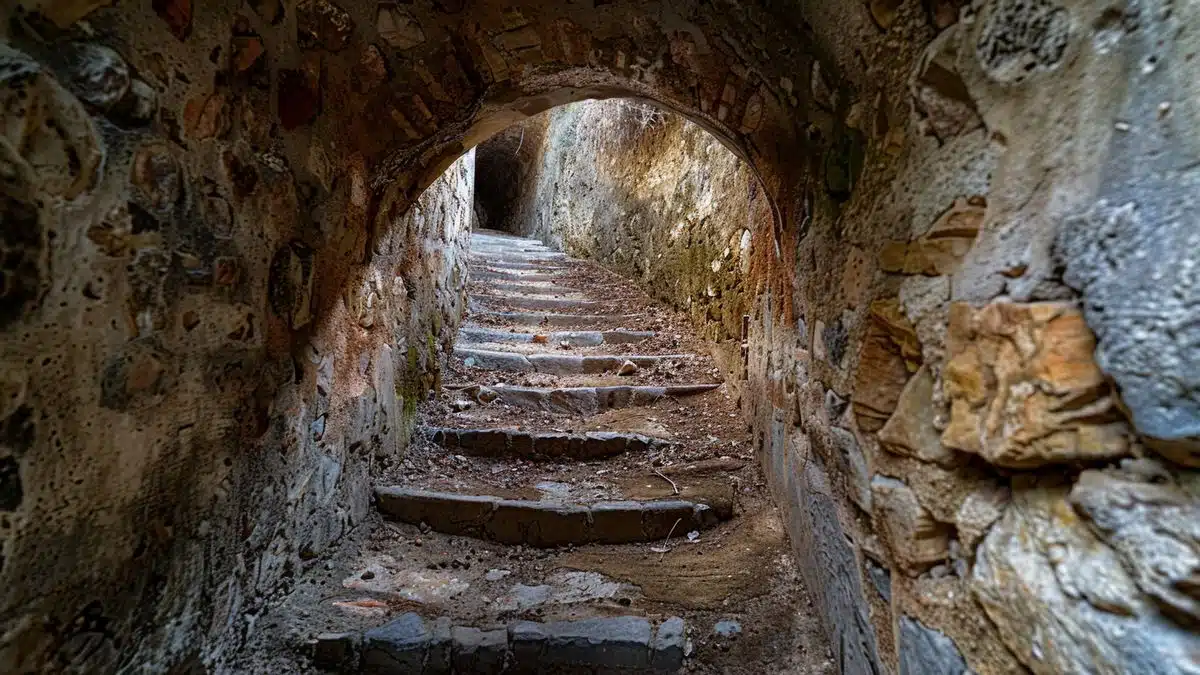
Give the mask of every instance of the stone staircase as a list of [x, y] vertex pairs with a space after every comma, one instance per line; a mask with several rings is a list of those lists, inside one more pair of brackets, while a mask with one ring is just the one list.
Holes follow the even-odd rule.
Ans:
[[[710, 672], [695, 647], [729, 649], [740, 633], [743, 608], [689, 602], [688, 593], [614, 599], [601, 593], [584, 601], [542, 605], [525, 596], [556, 592], [539, 575], [555, 569], [592, 580], [627, 579], [637, 588], [671, 584], [671, 576], [700, 575], [706, 588], [727, 578], [753, 586], [760, 564], [749, 546], [736, 560], [714, 554], [710, 571], [702, 559], [674, 569], [666, 554], [712, 535], [736, 548], [741, 509], [737, 489], [755, 469], [742, 459], [712, 458], [715, 443], [740, 447], [743, 432], [706, 354], [679, 350], [678, 338], [652, 329], [654, 310], [642, 297], [632, 301], [616, 288], [590, 286], [595, 269], [529, 240], [477, 231], [472, 238], [469, 316], [460, 333], [450, 372], [449, 399], [426, 409], [405, 469], [376, 481], [375, 508], [393, 526], [418, 559], [436, 547], [483, 548], [540, 561], [515, 572], [510, 597], [459, 604], [453, 618], [416, 607], [372, 628], [324, 633], [310, 642], [310, 657], [322, 669], [379, 674], [677, 672], [692, 660], [692, 672]], [[773, 518], [764, 496], [754, 493], [755, 521]], [[744, 670], [724, 666], [711, 672], [785, 672], [755, 663]], [[627, 560], [641, 572], [628, 574], [607, 561]], [[779, 593], [774, 610], [784, 610], [789, 593]], [[370, 567], [357, 578], [375, 582]], [[489, 580], [510, 573], [497, 569], [488, 572]], [[563, 478], [545, 481], [547, 471]]]

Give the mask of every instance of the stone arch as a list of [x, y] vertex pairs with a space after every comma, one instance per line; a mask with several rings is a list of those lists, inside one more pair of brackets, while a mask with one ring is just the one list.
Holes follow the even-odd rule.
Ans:
[[[985, 601], [987, 613], [922, 601], [926, 570], [950, 551], [951, 532], [976, 550], [990, 527], [1078, 511], [1107, 515], [1097, 484], [1136, 494], [1150, 481], [1188, 518], [1196, 503], [1145, 466], [1094, 472], [1075, 489], [1017, 485], [1017, 500], [992, 487], [1066, 461], [1095, 466], [1143, 452], [1191, 481], [1198, 463], [1195, 355], [1194, 209], [1187, 208], [1200, 174], [1185, 132], [1196, 116], [1197, 89], [1184, 64], [1192, 57], [1197, 10], [1150, 2], [1118, 9], [1090, 0], [771, 3], [614, 0], [590, 3], [330, 0], [158, 1], [21, 0], [0, 11], [0, 102], [7, 123], [0, 132], [3, 292], [0, 299], [0, 616], [5, 622], [0, 665], [14, 672], [216, 663], [239, 642], [243, 624], [294, 571], [364, 518], [368, 467], [397, 442], [400, 359], [370, 318], [373, 269], [422, 257], [411, 249], [376, 251], [424, 187], [455, 158], [504, 124], [571, 99], [624, 95], [653, 100], [706, 127], [754, 167], [777, 213], [756, 239], [751, 271], [760, 309], [747, 323], [748, 406], [771, 482], [790, 520], [842, 670], [867, 673], [905, 662], [904, 644], [929, 645], [981, 672], [1017, 672], [1040, 652], [1073, 671], [1077, 635], [1096, 641], [1081, 652], [1108, 653], [1119, 636], [1168, 635], [1136, 646], [1129, 663], [1166, 663], [1191, 637], [1156, 606], [1196, 615], [1170, 588], [1189, 584], [1187, 576], [1137, 578], [1122, 616], [1083, 612], [1013, 589], [953, 575], [955, 602]], [[945, 384], [940, 367], [952, 362], [966, 380], [1011, 327], [1060, 340], [1078, 371], [1067, 401], [1103, 404], [1101, 430], [1071, 426], [1035, 455], [1000, 432], [979, 440], [986, 405]], [[1154, 569], [1153, 544], [1072, 520], [1075, 536], [1107, 557], [1096, 566]], [[1050, 616], [1072, 620], [1069, 639], [1032, 643], [1029, 621]], [[946, 395], [961, 402], [947, 449], [928, 411]], [[1092, 439], [1091, 455], [1070, 454], [1078, 437]], [[415, 343], [437, 338], [437, 329], [422, 325]], [[1011, 556], [993, 538], [992, 563]]]

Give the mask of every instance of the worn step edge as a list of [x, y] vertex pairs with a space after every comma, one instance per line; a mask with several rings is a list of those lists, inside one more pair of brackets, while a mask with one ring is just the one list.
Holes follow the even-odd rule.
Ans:
[[607, 303], [591, 300], [520, 296], [516, 295], [499, 294], [493, 295], [473, 294], [469, 296], [469, 305], [481, 305], [485, 306], [499, 304], [520, 309], [542, 310], [551, 309], [559, 310], [572, 308], [585, 309], [594, 309], [604, 307]]
[[490, 319], [515, 325], [532, 326], [544, 325], [549, 326], [599, 326], [603, 327], [633, 325], [644, 323], [647, 318], [643, 315], [613, 315], [581, 314], [577, 315], [552, 313], [526, 312], [508, 312], [476, 309], [472, 308], [472, 316], [477, 320]]
[[565, 263], [570, 259], [563, 254], [557, 254], [552, 252], [523, 254], [492, 252], [477, 252], [473, 251], [469, 254], [476, 262], [487, 264], [501, 263], [508, 264], [526, 264], [547, 266]]
[[375, 488], [377, 510], [386, 517], [414, 525], [424, 523], [434, 530], [446, 534], [468, 536], [511, 545], [526, 545], [540, 548], [592, 544], [623, 544], [654, 541], [666, 538], [672, 530], [683, 532], [710, 528], [733, 514], [724, 509], [715, 509], [706, 504], [681, 500], [601, 502], [583, 505], [439, 492], [394, 486]]
[[536, 271], [547, 270], [560, 270], [570, 266], [560, 261], [531, 262], [525, 261], [488, 259], [480, 256], [472, 256], [469, 262], [472, 266], [487, 268], [503, 272]]
[[563, 331], [543, 333], [507, 331], [476, 326], [463, 326], [459, 332], [459, 341], [467, 343], [527, 343], [542, 342], [553, 345], [558, 345], [564, 342], [573, 347], [587, 347], [605, 344], [629, 344], [654, 338], [657, 333], [650, 331], [627, 331], [623, 330], [605, 331]]
[[505, 405], [554, 413], [591, 415], [610, 409], [632, 407], [649, 404], [666, 397], [681, 397], [702, 394], [716, 389], [722, 385], [716, 383], [660, 386], [613, 386], [557, 388], [522, 387], [507, 385], [485, 387], [478, 385], [446, 386], [450, 389], [457, 389], [483, 403], [488, 403], [498, 399]]
[[586, 460], [605, 458], [628, 452], [642, 452], [652, 449], [674, 446], [671, 442], [633, 433], [609, 432], [588, 432], [580, 434], [507, 430], [501, 429], [462, 429], [438, 427], [426, 427], [423, 432], [430, 441], [445, 448], [467, 455], [488, 457], [515, 456], [524, 458], [555, 460], [564, 458]]
[[655, 627], [647, 618], [638, 616], [599, 617], [579, 620], [542, 623], [521, 620], [490, 630], [458, 625], [448, 616], [429, 621], [410, 611], [366, 632], [323, 633], [308, 642], [307, 651], [317, 667], [344, 672], [354, 670], [361, 661], [363, 672], [374, 675], [447, 675], [452, 672], [492, 675], [504, 672], [541, 672], [545, 666], [614, 669], [624, 672], [674, 673], [683, 667], [688, 630], [682, 617], [669, 617]]
[[515, 272], [503, 272], [485, 269], [480, 270], [472, 270], [469, 274], [470, 278], [474, 280], [495, 280], [517, 282], [543, 283], [552, 282], [556, 279], [556, 275], [549, 274], [535, 273], [522, 274]]
[[694, 358], [692, 354], [646, 355], [577, 355], [546, 353], [523, 354], [515, 352], [456, 347], [454, 351], [456, 357], [472, 361], [469, 367], [510, 372], [533, 372], [556, 375], [597, 374], [619, 370], [626, 361], [631, 362], [639, 368], [650, 367], [662, 361], [676, 361]]
[[517, 283], [494, 282], [487, 284], [487, 288], [507, 295], [526, 296], [545, 296], [578, 295], [581, 291], [569, 287], [551, 284]]

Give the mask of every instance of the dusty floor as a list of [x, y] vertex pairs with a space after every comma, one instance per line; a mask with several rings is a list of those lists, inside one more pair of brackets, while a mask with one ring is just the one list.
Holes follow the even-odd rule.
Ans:
[[[782, 522], [769, 500], [743, 424], [725, 387], [699, 396], [663, 399], [650, 405], [612, 410], [588, 419], [467, 400], [459, 386], [500, 383], [543, 386], [720, 382], [720, 374], [706, 353], [706, 345], [687, 330], [682, 317], [654, 305], [630, 284], [591, 264], [574, 261], [539, 270], [585, 296], [607, 298], [608, 311], [645, 316], [646, 322], [626, 329], [658, 331], [657, 337], [639, 343], [565, 349], [559, 345], [497, 343], [470, 347], [528, 353], [535, 347], [581, 354], [694, 354], [692, 358], [642, 369], [634, 375], [555, 376], [466, 368], [461, 358], [452, 358], [443, 394], [420, 409], [422, 426], [569, 431], [597, 430], [632, 431], [674, 442], [671, 446], [594, 461], [537, 462], [510, 458], [468, 457], [434, 445], [420, 431], [403, 460], [380, 469], [375, 483], [502, 497], [579, 503], [618, 499], [648, 500], [680, 496], [733, 512], [733, 518], [703, 532], [675, 532], [670, 540], [630, 545], [587, 545], [549, 550], [510, 546], [429, 531], [427, 527], [390, 523], [373, 514], [331, 556], [306, 562], [292, 589], [263, 616], [235, 672], [315, 673], [299, 646], [317, 633], [369, 629], [406, 610], [428, 617], [451, 616], [456, 623], [495, 628], [515, 619], [554, 620], [633, 614], [654, 618], [685, 617], [693, 650], [683, 672], [758, 675], [787, 673], [825, 675], [837, 670], [795, 569]], [[738, 622], [742, 633], [729, 637], [717, 636], [713, 626], [724, 619]], [[503, 329], [534, 332], [566, 329], [504, 325]], [[475, 283], [470, 291], [477, 297], [489, 292], [486, 284]], [[479, 256], [472, 269], [483, 267]]]

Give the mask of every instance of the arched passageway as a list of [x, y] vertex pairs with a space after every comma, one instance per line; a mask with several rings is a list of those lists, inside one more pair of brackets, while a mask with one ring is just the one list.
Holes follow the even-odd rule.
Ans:
[[[749, 264], [755, 308], [748, 322], [744, 406], [842, 671], [903, 670], [904, 645], [953, 646], [977, 672], [1088, 670], [1186, 672], [1195, 667], [1194, 533], [1197, 406], [1193, 193], [1197, 152], [1186, 134], [1200, 96], [1186, 70], [1194, 48], [1195, 8], [994, 0], [960, 8], [953, 0], [804, 3], [254, 1], [233, 3], [29, 0], [4, 7], [0, 59], [4, 112], [2, 363], [3, 657], [12, 670], [163, 670], [219, 663], [244, 637], [269, 596], [363, 516], [369, 463], [403, 451], [415, 401], [436, 383], [438, 345], [448, 345], [456, 326], [443, 320], [461, 303], [461, 242], [437, 241], [408, 207], [459, 155], [511, 123], [569, 101], [618, 95], [649, 99], [702, 125], [748, 162], [773, 206]], [[1087, 585], [1091, 568], [1128, 570], [1100, 589]], [[870, 581], [886, 571], [892, 600], [871, 596]], [[962, 561], [967, 572], [934, 577], [931, 570]], [[1143, 508], [1121, 506], [1151, 490]], [[1169, 566], [1155, 556], [1172, 540]]]

